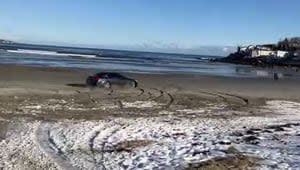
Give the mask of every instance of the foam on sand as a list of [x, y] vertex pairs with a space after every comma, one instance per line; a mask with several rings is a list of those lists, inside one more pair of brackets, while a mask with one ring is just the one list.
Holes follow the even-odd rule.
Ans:
[[124, 108], [151, 108], [160, 106], [162, 104], [152, 101], [137, 101], [133, 102], [124, 102], [122, 103]]
[[[289, 134], [290, 143], [283, 145], [278, 141], [274, 140], [269, 133], [261, 131], [260, 144], [250, 144], [242, 141], [236, 142], [239, 137], [230, 135], [234, 132], [241, 131], [251, 128], [264, 128], [270, 126], [279, 124], [300, 122], [300, 103], [276, 100], [267, 102], [266, 106], [260, 109], [262, 116], [256, 117], [252, 116], [242, 117], [235, 117], [228, 119], [195, 118], [179, 117], [169, 115], [156, 117], [126, 118], [109, 118], [106, 120], [87, 121], [63, 120], [59, 122], [23, 121], [11, 122], [6, 139], [0, 142], [0, 168], [11, 169], [39, 167], [43, 169], [120, 169], [154, 169], [161, 168], [166, 169], [170, 168], [183, 169], [189, 164], [196, 163], [218, 157], [224, 157], [228, 156], [227, 149], [231, 146], [233, 146], [243, 153], [256, 157], [265, 159], [257, 165], [264, 168], [289, 168], [296, 169], [300, 167], [296, 147], [298, 139], [295, 135], [299, 133], [300, 128], [297, 126], [292, 126], [285, 131], [271, 131], [276, 136], [286, 138], [285, 133]], [[181, 110], [181, 112], [193, 113], [196, 111], [186, 110]], [[288, 152], [282, 152], [279, 150], [284, 150], [288, 145]], [[275, 151], [273, 147], [266, 147], [267, 145], [276, 146]], [[204, 114], [200, 110], [198, 114]], [[275, 114], [269, 115], [270, 112]]]

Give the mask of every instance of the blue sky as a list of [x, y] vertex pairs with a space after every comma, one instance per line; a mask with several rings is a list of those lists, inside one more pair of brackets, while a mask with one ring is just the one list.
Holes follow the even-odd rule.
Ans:
[[216, 53], [227, 52], [233, 46], [245, 44], [270, 43], [275, 42], [284, 37], [300, 36], [300, 0], [0, 0], [0, 38], [10, 39], [25, 42], [66, 45], [81, 45], [105, 48], [135, 49], [140, 50], [203, 53]]

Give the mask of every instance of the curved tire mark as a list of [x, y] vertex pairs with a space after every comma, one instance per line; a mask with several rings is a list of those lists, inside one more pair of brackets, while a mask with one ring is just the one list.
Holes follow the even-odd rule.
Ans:
[[144, 94], [143, 93], [146, 91], [144, 89], [140, 88], [139, 89], [141, 92], [136, 96], [140, 96]]
[[[92, 154], [92, 158], [96, 169], [99, 169], [96, 167], [98, 167], [97, 165], [99, 164], [96, 159], [95, 156], [94, 143], [95, 139], [100, 133], [100, 131], [96, 131], [94, 135], [90, 138], [89, 143], [90, 150]], [[105, 169], [104, 165], [102, 163], [101, 166]]]
[[[57, 146], [54, 141], [50, 136], [49, 125], [48, 123], [41, 122], [41, 123], [37, 128], [35, 134], [35, 138], [36, 142], [41, 150], [51, 159], [53, 160], [55, 164], [56, 164], [63, 169], [69, 170], [73, 170], [78, 168], [73, 167], [70, 163], [67, 162], [67, 158], [64, 157], [63, 154], [58, 152], [62, 152]], [[52, 147], [50, 146], [51, 144], [52, 146]]]
[[114, 90], [112, 89], [110, 89], [109, 93], [106, 94], [110, 96], [113, 94]]
[[116, 103], [118, 105], [120, 109], [123, 109], [123, 104], [121, 100], [117, 100]]
[[218, 92], [221, 94], [222, 94], [236, 98], [243, 101], [245, 104], [246, 105], [250, 104], [249, 103], [249, 100], [246, 98], [241, 97], [236, 95], [226, 93], [222, 93]]
[[[106, 170], [106, 168], [104, 164], [104, 152], [105, 146], [108, 142], [108, 139], [112, 136], [119, 131], [119, 127], [117, 128], [112, 130], [109, 135], [108, 135], [102, 139], [104, 141], [101, 144], [101, 151], [100, 149], [101, 154], [100, 157], [101, 155], [100, 161], [96, 162], [96, 165], [95, 163], [97, 170], [100, 164], [101, 166], [104, 170]], [[101, 132], [100, 131], [94, 139], [93, 140], [93, 144], [95, 139]], [[93, 145], [94, 147], [94, 144]]]
[[174, 102], [174, 98], [173, 97], [170, 93], [166, 92], [167, 96], [169, 97], [169, 101], [165, 106], [165, 108], [169, 108], [172, 104]]
[[153, 90], [155, 90], [159, 92], [159, 95], [152, 99], [153, 100], [157, 100], [163, 96], [164, 95], [164, 91], [161, 90], [156, 88], [153, 88]]
[[152, 93], [148, 91], [148, 93], [147, 91], [148, 97], [147, 96], [146, 100], [151, 100], [152, 96]]
[[55, 151], [56, 149], [57, 154], [64, 156], [61, 158], [66, 159], [63, 154], [64, 154], [60, 148], [58, 147], [53, 138], [52, 139], [50, 135], [50, 131], [48, 128], [47, 132], [49, 144], [51, 144], [52, 147]]
[[87, 95], [91, 102], [92, 100], [93, 103], [97, 103], [97, 101], [93, 99], [91, 95], [87, 92], [86, 93]]
[[201, 93], [210, 95], [215, 97], [216, 96], [220, 98], [225, 102], [228, 102], [227, 98], [222, 95], [218, 94], [219, 93], [215, 93], [209, 92], [201, 91]]

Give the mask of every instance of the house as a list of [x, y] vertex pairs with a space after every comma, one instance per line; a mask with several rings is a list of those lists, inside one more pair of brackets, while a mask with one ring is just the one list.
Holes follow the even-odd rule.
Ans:
[[249, 53], [251, 49], [252, 49], [256, 46], [250, 45], [248, 46], [238, 46], [237, 52], [240, 53]]
[[275, 44], [262, 44], [264, 45], [259, 45], [259, 47], [268, 49], [273, 50], [277, 50], [277, 45]]
[[276, 52], [271, 50], [261, 49], [255, 49], [251, 51], [251, 57], [253, 58], [260, 57], [275, 56], [276, 54]]
[[[275, 44], [263, 44], [265, 45], [260, 45], [252, 46], [254, 45], [244, 46], [238, 46], [237, 51], [237, 53], [247, 58], [265, 57], [271, 57], [269, 56], [282, 58], [285, 57], [286, 57], [290, 54], [289, 53], [288, 51], [279, 50], [277, 49]], [[297, 54], [299, 54], [298, 52]]]
[[290, 52], [284, 51], [279, 50], [277, 51], [276, 52], [276, 56], [280, 58], [287, 57], [289, 53]]
[[276, 51], [273, 51], [271, 48], [263, 46], [256, 46], [255, 48], [250, 51], [250, 57], [254, 58], [258, 57], [269, 56], [274, 56], [276, 55]]

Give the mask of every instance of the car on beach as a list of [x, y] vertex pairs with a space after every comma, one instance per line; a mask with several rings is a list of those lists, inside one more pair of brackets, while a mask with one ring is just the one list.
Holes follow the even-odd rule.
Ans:
[[118, 73], [101, 72], [93, 75], [88, 76], [88, 77], [86, 80], [86, 82], [87, 86], [92, 87], [98, 87], [111, 88], [112, 84], [113, 85], [125, 86], [128, 85], [135, 88], [138, 84], [136, 80], [131, 78], [126, 77]]

